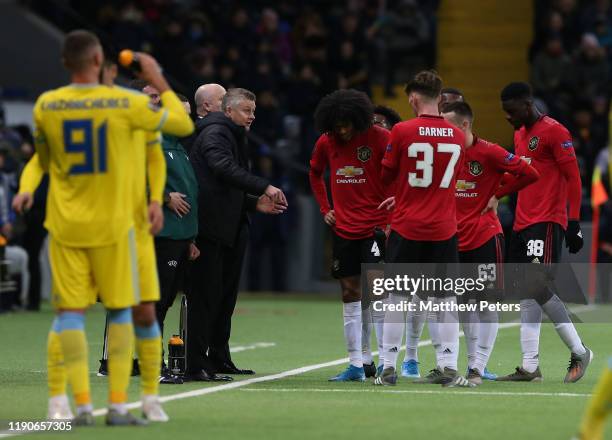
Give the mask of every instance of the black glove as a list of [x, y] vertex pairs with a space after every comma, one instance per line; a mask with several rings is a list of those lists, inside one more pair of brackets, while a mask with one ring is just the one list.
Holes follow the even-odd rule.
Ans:
[[578, 253], [582, 248], [584, 244], [583, 235], [580, 226], [579, 222], [576, 220], [569, 220], [567, 228], [565, 232], [566, 247], [569, 248], [569, 252], [573, 254]]

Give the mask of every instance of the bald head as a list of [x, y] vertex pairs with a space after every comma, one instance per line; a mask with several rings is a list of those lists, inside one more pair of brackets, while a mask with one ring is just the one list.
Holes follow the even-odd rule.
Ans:
[[210, 83], [212, 84], [205, 84], [199, 87], [196, 91], [194, 100], [195, 100], [197, 115], [201, 117], [206, 116], [209, 112], [221, 111], [221, 105], [223, 97], [226, 92], [225, 88], [218, 84]]

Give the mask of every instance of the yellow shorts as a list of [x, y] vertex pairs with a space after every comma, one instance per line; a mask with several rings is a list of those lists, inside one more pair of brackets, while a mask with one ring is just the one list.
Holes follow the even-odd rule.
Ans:
[[136, 228], [136, 248], [139, 280], [140, 286], [140, 302], [146, 302], [159, 301], [160, 297], [160, 291], [157, 268], [157, 264], [153, 237], [149, 231], [149, 225], [144, 228]]
[[110, 246], [87, 248], [78, 248], [65, 246], [58, 242], [50, 234], [49, 247], [49, 252], [52, 274], [52, 303], [55, 308], [74, 309], [83, 309], [94, 303], [98, 295], [105, 307], [113, 309], [130, 307], [140, 302], [134, 231], [130, 229], [125, 238]]

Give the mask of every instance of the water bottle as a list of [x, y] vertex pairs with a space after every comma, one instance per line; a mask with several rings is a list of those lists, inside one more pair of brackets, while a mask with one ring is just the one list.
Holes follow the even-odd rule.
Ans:
[[181, 339], [179, 335], [173, 335], [170, 339], [168, 345], [168, 366], [173, 375], [184, 375], [185, 371], [185, 348], [183, 340]]
[[138, 55], [129, 49], [125, 49], [120, 52], [119, 57], [119, 62], [122, 66], [131, 70], [137, 73], [141, 71], [141, 67]]

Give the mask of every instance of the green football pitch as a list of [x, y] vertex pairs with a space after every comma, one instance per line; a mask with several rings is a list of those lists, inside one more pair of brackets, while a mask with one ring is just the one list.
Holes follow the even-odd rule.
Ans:
[[[586, 376], [577, 384], [563, 384], [569, 354], [550, 324], [543, 325], [540, 349], [544, 383], [524, 384], [487, 382], [477, 389], [443, 389], [439, 386], [411, 384], [408, 380], [401, 380], [396, 387], [373, 387], [371, 379], [364, 383], [329, 383], [327, 379], [345, 367], [341, 303], [330, 298], [314, 296], [244, 296], [240, 299], [234, 316], [232, 337], [233, 357], [236, 365], [256, 369], [256, 377], [236, 376], [234, 382], [222, 385], [197, 383], [161, 386], [161, 393], [167, 401], [164, 406], [172, 421], [140, 428], [106, 428], [102, 416], [96, 417], [96, 427], [76, 429], [69, 433], [35, 434], [33, 438], [136, 439], [168, 438], [173, 439], [298, 439], [370, 439], [400, 437], [416, 439], [569, 439], [575, 432], [589, 395], [612, 350], [612, 324], [578, 324], [584, 342], [595, 352], [595, 358]], [[47, 396], [45, 366], [46, 335], [53, 313], [47, 308], [40, 313], [16, 313], [0, 315], [0, 419], [5, 426], [8, 421], [42, 421], [46, 414]], [[95, 409], [105, 408], [106, 379], [96, 376], [102, 345], [104, 314], [99, 306], [87, 313], [87, 332], [90, 343], [91, 380]], [[510, 373], [520, 361], [519, 328], [515, 325], [501, 328], [489, 366], [496, 373]], [[424, 345], [420, 351], [422, 373], [432, 366], [433, 351], [424, 338]], [[612, 314], [611, 307], [594, 311], [587, 310], [578, 315], [585, 321]], [[178, 301], [169, 313], [166, 337], [177, 327]], [[130, 386], [130, 403], [139, 401], [139, 379], [134, 377]], [[460, 369], [465, 369], [465, 349], [461, 345]]]

